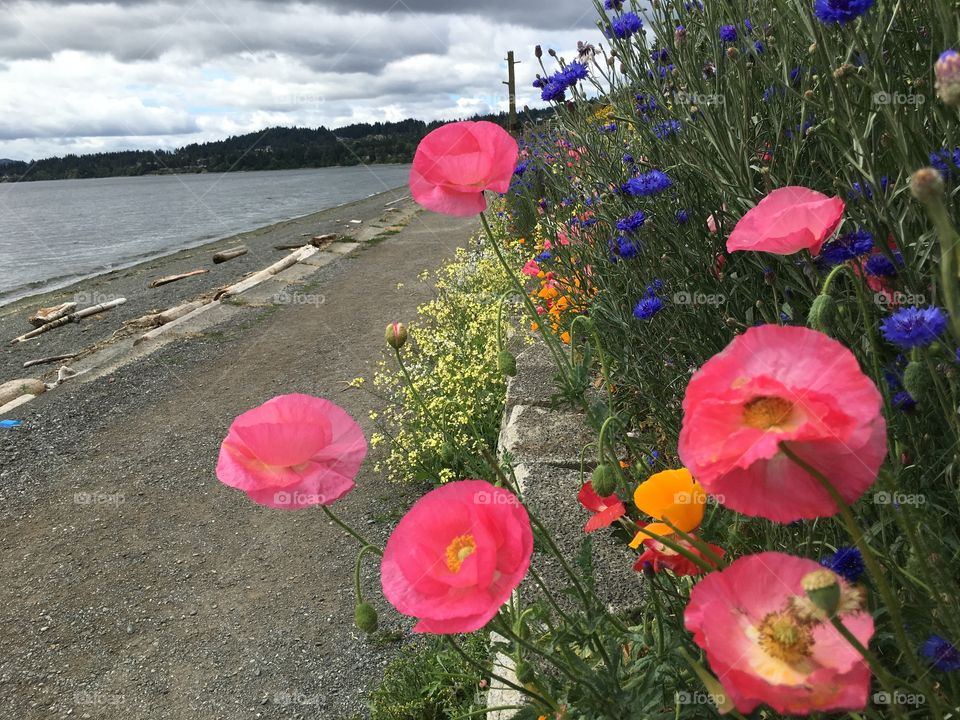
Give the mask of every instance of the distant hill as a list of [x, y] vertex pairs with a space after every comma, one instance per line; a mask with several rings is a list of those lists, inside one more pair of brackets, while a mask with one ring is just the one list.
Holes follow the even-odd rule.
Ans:
[[[445, 123], [440, 121], [430, 123], [409, 119], [398, 122], [356, 124], [332, 130], [322, 127], [316, 129], [276, 127], [219, 141], [190, 145], [171, 151], [126, 151], [57, 157], [28, 162], [0, 159], [0, 182], [8, 182], [214, 172], [293, 169], [411, 162], [418, 143], [427, 133]], [[529, 111], [526, 118], [535, 122], [553, 113], [551, 109]], [[505, 125], [508, 121], [505, 114], [472, 117]]]

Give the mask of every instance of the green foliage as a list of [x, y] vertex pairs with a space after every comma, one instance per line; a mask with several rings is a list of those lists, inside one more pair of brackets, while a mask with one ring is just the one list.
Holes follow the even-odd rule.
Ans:
[[[400, 656], [387, 666], [382, 683], [370, 696], [371, 720], [448, 720], [482, 708], [482, 697], [479, 693], [481, 680], [489, 680], [453, 650], [441, 637], [427, 637], [424, 642], [406, 647]], [[463, 638], [462, 649], [475, 662], [484, 667], [488, 662], [488, 647], [486, 635], [480, 633]]]

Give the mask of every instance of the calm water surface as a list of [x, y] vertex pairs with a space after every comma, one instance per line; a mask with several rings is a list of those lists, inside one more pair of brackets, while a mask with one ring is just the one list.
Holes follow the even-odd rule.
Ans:
[[383, 165], [345, 168], [58, 181], [0, 184], [0, 305], [31, 294], [55, 288], [77, 280], [213, 240], [368, 197], [380, 192], [407, 184], [409, 165]]

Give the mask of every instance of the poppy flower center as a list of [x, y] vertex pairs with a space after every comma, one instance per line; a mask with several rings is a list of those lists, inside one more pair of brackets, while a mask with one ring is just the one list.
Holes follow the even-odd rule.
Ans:
[[780, 612], [771, 613], [764, 617], [758, 628], [760, 647], [770, 656], [790, 664], [795, 664], [810, 656], [814, 641], [810, 624], [804, 622], [788, 609]]
[[743, 412], [743, 422], [748, 426], [766, 431], [779, 428], [789, 422], [793, 413], [794, 405], [785, 399], [773, 396], [761, 396], [751, 400], [744, 405]]
[[473, 535], [469, 534], [464, 534], [454, 538], [446, 548], [446, 563], [449, 570], [454, 573], [458, 573], [463, 563], [476, 549], [476, 543]]

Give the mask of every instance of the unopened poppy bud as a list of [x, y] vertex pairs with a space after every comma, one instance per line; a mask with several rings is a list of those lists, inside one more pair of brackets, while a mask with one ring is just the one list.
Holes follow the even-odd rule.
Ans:
[[406, 326], [402, 323], [391, 323], [386, 327], [385, 336], [386, 342], [393, 348], [398, 350], [406, 343], [408, 336]]
[[914, 398], [919, 399], [926, 396], [931, 384], [930, 376], [925, 365], [917, 361], [910, 361], [904, 371], [903, 380], [903, 386]]
[[499, 353], [497, 358], [498, 368], [502, 375], [506, 377], [514, 377], [517, 373], [517, 360], [513, 353], [507, 350], [504, 350]]
[[355, 609], [355, 623], [358, 628], [368, 634], [373, 633], [378, 628], [378, 617], [376, 612], [372, 606], [365, 602], [360, 602]]
[[941, 54], [935, 66], [936, 84], [938, 95], [945, 105], [955, 107], [960, 106], [960, 53], [951, 49]]
[[599, 465], [593, 472], [591, 478], [591, 483], [594, 490], [601, 498], [614, 494], [616, 492], [618, 476], [616, 471], [612, 465], [604, 463]]
[[942, 175], [935, 168], [927, 167], [914, 172], [910, 181], [910, 187], [913, 197], [923, 204], [928, 205], [943, 199], [945, 188], [945, 184]]
[[557, 54], [555, 50], [551, 48], [549, 49], [548, 50], [548, 54], [552, 57], [556, 57]]
[[825, 568], [808, 573], [801, 581], [801, 585], [809, 600], [829, 617], [833, 616], [839, 607], [841, 596], [841, 589], [835, 573]]
[[813, 329], [830, 335], [836, 327], [837, 313], [837, 308], [836, 303], [832, 296], [828, 294], [820, 294], [814, 301], [809, 311], [807, 318], [807, 326]]
[[542, 58], [543, 54], [543, 51], [541, 46], [536, 44], [535, 49], [535, 57], [538, 59]]
[[736, 59], [739, 55], [739, 51], [734, 47], [729, 47], [726, 52], [728, 58], [732, 60]]

